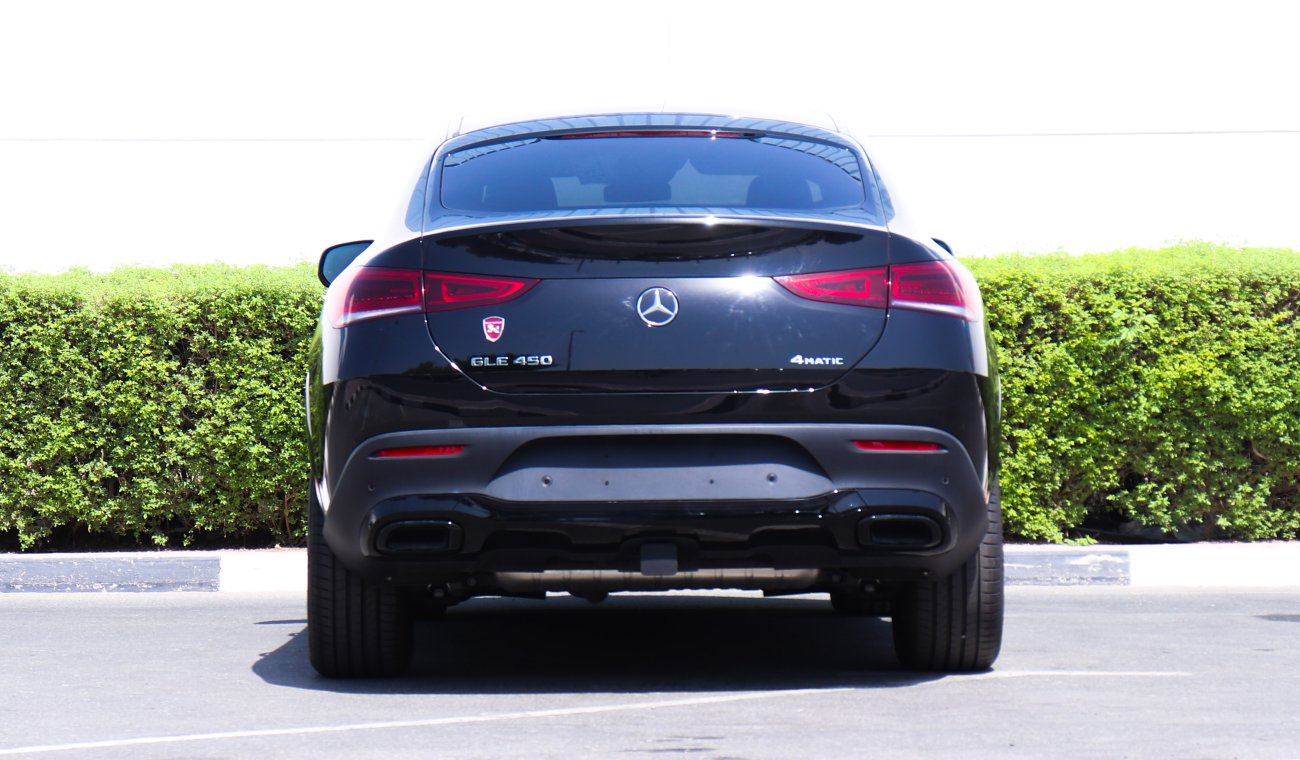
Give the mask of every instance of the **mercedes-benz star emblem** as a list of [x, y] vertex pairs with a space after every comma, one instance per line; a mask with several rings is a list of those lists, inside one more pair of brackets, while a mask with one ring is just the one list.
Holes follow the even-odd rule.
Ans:
[[679, 310], [678, 299], [672, 291], [662, 287], [654, 287], [645, 291], [639, 296], [636, 306], [638, 313], [645, 324], [651, 327], [657, 327], [666, 325], [673, 321], [677, 315]]

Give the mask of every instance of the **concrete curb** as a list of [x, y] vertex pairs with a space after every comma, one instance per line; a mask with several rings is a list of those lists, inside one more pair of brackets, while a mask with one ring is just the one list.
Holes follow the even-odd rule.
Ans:
[[1008, 583], [1015, 585], [1121, 585], [1143, 587], [1186, 587], [1275, 588], [1300, 586], [1300, 542], [1267, 542], [1263, 543], [1214, 543], [1080, 547], [1021, 545], [1007, 547], [1006, 571]]
[[[1267, 588], [1300, 587], [1300, 542], [1271, 542], [1251, 544], [1198, 544], [1076, 547], [1066, 546], [1009, 545], [1006, 551], [1006, 578], [1009, 585]], [[0, 593], [23, 592], [195, 591], [200, 592], [304, 592], [306, 583], [306, 552], [300, 548], [249, 551], [104, 553], [98, 554], [0, 554]]]
[[0, 554], [0, 592], [23, 592], [198, 591], [203, 592], [306, 591], [306, 552], [302, 549], [273, 549], [250, 551], [174, 551], [154, 552], [31, 554]]

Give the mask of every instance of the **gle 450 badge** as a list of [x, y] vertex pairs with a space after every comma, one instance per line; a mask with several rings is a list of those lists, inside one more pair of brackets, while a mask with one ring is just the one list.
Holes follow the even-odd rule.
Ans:
[[504, 318], [497, 316], [491, 316], [483, 319], [482, 325], [485, 338], [490, 342], [494, 343], [500, 340], [503, 335], [505, 326], [505, 322]]

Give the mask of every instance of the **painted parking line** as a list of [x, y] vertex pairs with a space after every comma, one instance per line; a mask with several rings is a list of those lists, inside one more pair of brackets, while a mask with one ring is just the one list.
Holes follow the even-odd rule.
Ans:
[[926, 684], [958, 681], [971, 681], [1025, 678], [1146, 678], [1191, 677], [1194, 673], [1183, 671], [1083, 671], [1045, 670], [1004, 671], [995, 670], [990, 672], [966, 675], [951, 675]]
[[236, 731], [56, 744], [0, 749], [0, 756], [185, 743], [252, 738], [295, 736], [363, 731], [434, 727], [536, 719], [559, 718], [595, 714], [694, 706], [838, 693], [854, 690], [845, 688], [781, 690], [667, 700], [632, 702], [558, 709], [497, 713], [428, 719], [275, 729]]
[[[0, 756], [30, 755], [77, 751], [224, 741], [228, 740], [330, 734], [365, 731], [423, 728], [571, 717], [587, 715], [709, 705], [844, 693], [864, 690], [857, 686], [819, 689], [801, 689], [755, 692], [664, 700], [628, 702], [558, 709], [506, 712], [441, 718], [272, 729], [262, 729], [117, 739], [27, 746], [0, 749]], [[1180, 671], [1096, 671], [1008, 670], [966, 675], [954, 675], [914, 684], [913, 687], [928, 687], [946, 683], [1023, 678], [1148, 678], [1186, 677], [1194, 674]]]

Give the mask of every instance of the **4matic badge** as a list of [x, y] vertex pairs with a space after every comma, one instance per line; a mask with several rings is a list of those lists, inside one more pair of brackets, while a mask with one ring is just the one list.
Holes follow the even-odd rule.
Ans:
[[482, 325], [484, 336], [488, 341], [494, 343], [500, 340], [503, 335], [505, 327], [505, 322], [504, 318], [497, 316], [490, 316], [483, 319]]
[[789, 359], [789, 363], [804, 366], [842, 366], [844, 363], [844, 357], [820, 357], [804, 356], [797, 354]]

